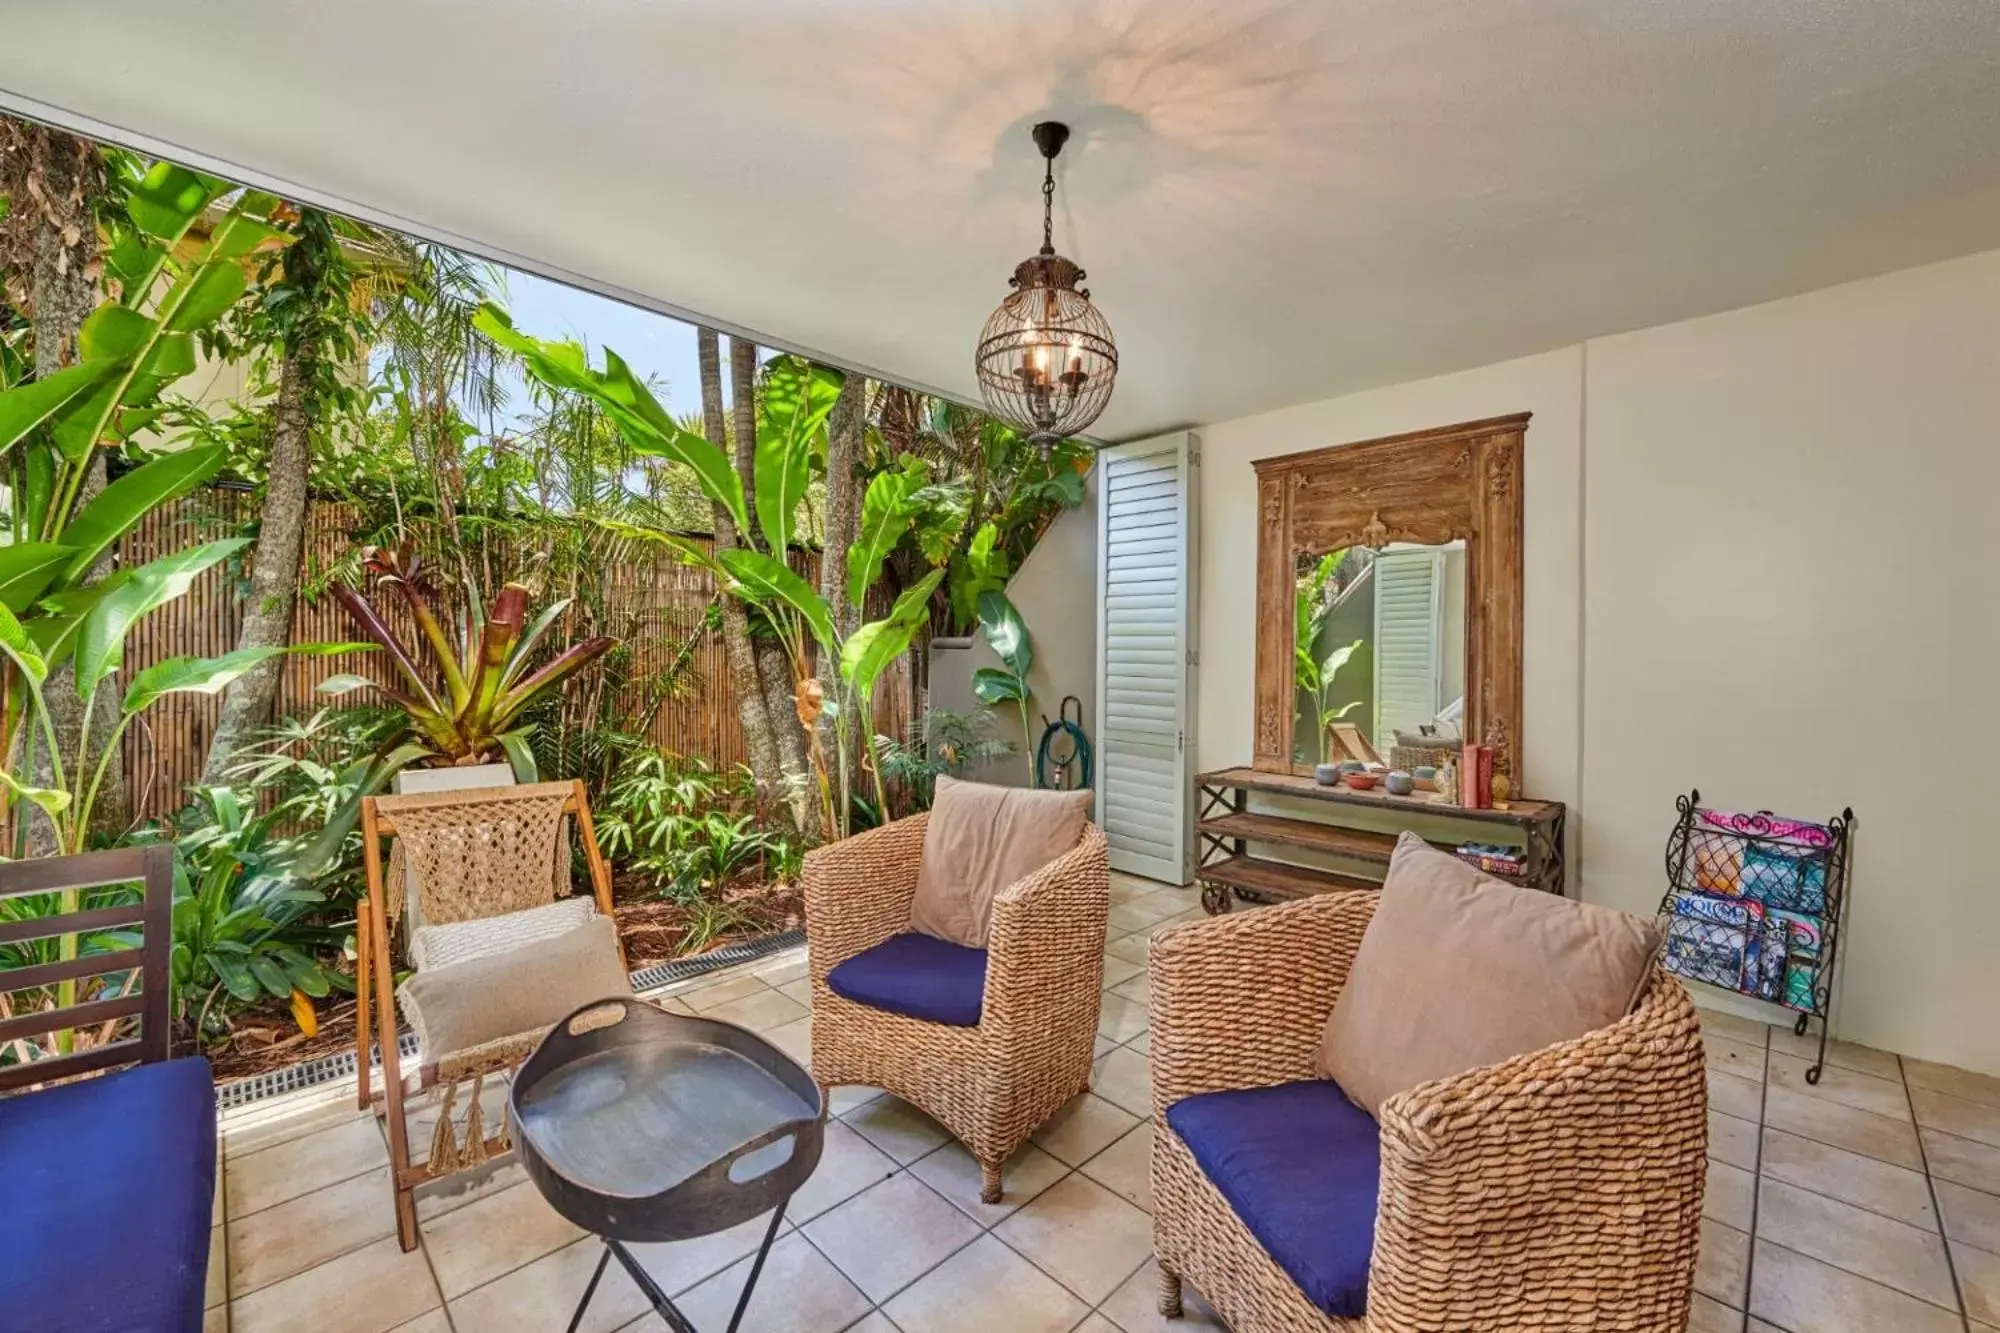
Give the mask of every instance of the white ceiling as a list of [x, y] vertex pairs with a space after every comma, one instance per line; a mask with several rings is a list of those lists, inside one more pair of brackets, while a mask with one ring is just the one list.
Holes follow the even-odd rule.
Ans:
[[1057, 245], [1081, 263], [1120, 340], [1122, 378], [1097, 433], [1109, 439], [1224, 418], [1474, 364], [2000, 245], [2000, 5], [1990, 0], [532, 0], [8, 0], [0, 9], [0, 102], [54, 112], [320, 199], [350, 204], [848, 364], [969, 397], [971, 344], [1013, 265], [1038, 244], [1038, 165], [1026, 126], [1053, 115], [1077, 128], [1062, 174]]

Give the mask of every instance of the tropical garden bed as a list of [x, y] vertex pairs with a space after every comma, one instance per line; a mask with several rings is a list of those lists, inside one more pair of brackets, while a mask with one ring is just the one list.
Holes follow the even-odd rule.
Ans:
[[[504, 276], [464, 256], [194, 172], [0, 117], [0, 834], [12, 859], [164, 839], [176, 850], [172, 1009], [182, 1045], [207, 1051], [227, 1078], [343, 1048], [351, 1041], [353, 925], [361, 895], [360, 802], [418, 767], [504, 761], [520, 777], [582, 780], [614, 873], [619, 923], [634, 968], [802, 922], [797, 869], [807, 848], [925, 806], [934, 775], [992, 755], [982, 721], [922, 710], [926, 640], [983, 625], [1009, 667], [981, 673], [987, 703], [1023, 702], [1029, 641], [1003, 590], [1006, 577], [1061, 509], [1082, 499], [1083, 449], [1042, 450], [968, 409], [735, 340], [696, 330], [700, 409], [676, 416], [617, 353], [531, 337], [503, 309]], [[0, 963], [44, 962], [118, 951], [127, 941], [107, 932], [0, 945]], [[0, 993], [0, 1015], [135, 984], [117, 971], [52, 992]], [[241, 391], [217, 398], [197, 367], [235, 367]], [[52, 897], [6, 902], [9, 920], [75, 906]], [[698, 717], [711, 732], [672, 731], [666, 717]], [[13, 1041], [0, 1064], [48, 1054]]]

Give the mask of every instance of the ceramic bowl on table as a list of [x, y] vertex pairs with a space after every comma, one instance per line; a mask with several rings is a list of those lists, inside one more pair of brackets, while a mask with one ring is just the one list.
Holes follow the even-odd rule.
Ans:
[[1358, 790], [1371, 790], [1376, 787], [1381, 780], [1381, 776], [1377, 773], [1364, 769], [1345, 773], [1345, 782], [1350, 788]]
[[1383, 779], [1385, 789], [1391, 794], [1401, 796], [1410, 795], [1414, 789], [1414, 778], [1410, 773], [1396, 769], [1386, 774]]
[[1338, 785], [1340, 778], [1340, 766], [1336, 764], [1318, 764], [1314, 771], [1314, 779], [1317, 784], [1323, 786], [1333, 786]]

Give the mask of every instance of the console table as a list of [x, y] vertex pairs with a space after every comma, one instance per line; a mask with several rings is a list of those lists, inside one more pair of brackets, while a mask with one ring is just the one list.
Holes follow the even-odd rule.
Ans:
[[[1562, 802], [1513, 800], [1507, 809], [1469, 809], [1435, 803], [1428, 794], [1396, 796], [1383, 791], [1320, 786], [1310, 777], [1238, 767], [1198, 775], [1201, 863], [1196, 872], [1205, 909], [1212, 914], [1228, 911], [1234, 900], [1261, 902], [1335, 891], [1379, 889], [1400, 831], [1410, 827], [1423, 834], [1441, 820], [1468, 829], [1456, 841], [1431, 840], [1448, 853], [1467, 840], [1523, 847], [1526, 868], [1519, 877], [1495, 876], [1558, 895], [1564, 892], [1563, 832], [1566, 809]], [[1361, 868], [1353, 873], [1296, 865], [1249, 853], [1252, 843], [1330, 853]], [[1252, 811], [1248, 807], [1251, 793], [1314, 802], [1314, 819]]]

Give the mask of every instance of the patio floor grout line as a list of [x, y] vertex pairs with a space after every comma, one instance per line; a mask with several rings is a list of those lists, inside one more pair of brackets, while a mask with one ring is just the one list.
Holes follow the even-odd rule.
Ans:
[[1763, 1182], [1762, 1163], [1771, 1068], [1770, 1063], [1771, 1028], [1767, 1024], [1764, 1032], [1762, 1076], [1760, 1081], [1756, 1144], [1752, 1176], [1752, 1206], [1745, 1258], [1745, 1274], [1742, 1294], [1744, 1327], [1747, 1331], [1750, 1308], [1753, 1302], [1756, 1255], [1759, 1238], [1758, 1228]]
[[1945, 1211], [1938, 1193], [1936, 1180], [1928, 1166], [1928, 1151], [1924, 1143], [1921, 1124], [1917, 1122], [1914, 1103], [1901, 1055], [1896, 1057], [1906, 1104], [1909, 1108], [1926, 1186], [1931, 1198], [1938, 1234], [1944, 1253], [1948, 1279], [1959, 1317], [1969, 1333], [1971, 1328], [1970, 1315], [1956, 1270], [1956, 1261], [1952, 1249], [1952, 1238], [1947, 1228]]

